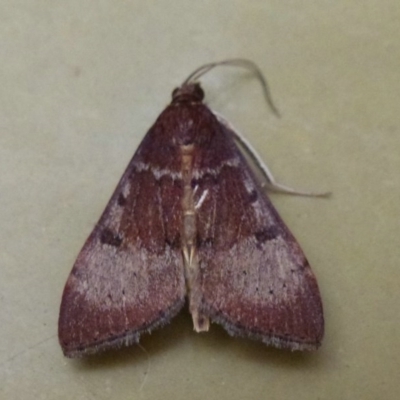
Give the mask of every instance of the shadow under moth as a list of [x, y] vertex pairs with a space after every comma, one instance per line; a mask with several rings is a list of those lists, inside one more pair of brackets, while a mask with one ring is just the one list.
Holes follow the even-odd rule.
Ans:
[[[147, 133], [129, 164], [103, 213], [79, 254], [64, 288], [59, 317], [59, 340], [65, 357], [77, 357], [138, 342], [141, 335], [167, 323], [181, 310], [187, 299], [196, 332], [208, 331], [211, 321], [222, 325], [230, 335], [253, 338], [272, 346], [294, 350], [314, 350], [320, 346], [324, 331], [322, 303], [316, 280], [300, 247], [265, 194], [264, 186], [290, 193], [316, 196], [325, 194], [299, 192], [277, 183], [270, 172], [251, 147], [226, 120], [209, 109], [203, 102], [204, 94], [197, 79], [216, 66], [236, 66], [250, 69], [259, 79], [270, 107], [276, 112], [265, 79], [256, 65], [248, 60], [234, 59], [204, 65], [192, 73], [181, 86], [173, 91], [172, 100]], [[257, 179], [244, 156], [243, 150], [265, 177], [264, 185]]]

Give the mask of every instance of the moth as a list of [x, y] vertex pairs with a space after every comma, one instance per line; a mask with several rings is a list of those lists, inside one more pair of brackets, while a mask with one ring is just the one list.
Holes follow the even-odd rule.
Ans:
[[203, 103], [204, 93], [197, 79], [214, 67], [224, 65], [248, 68], [260, 79], [267, 101], [276, 113], [265, 79], [256, 65], [249, 60], [235, 59], [205, 65], [197, 69], [172, 94], [172, 100], [147, 133], [129, 164], [103, 213], [79, 254], [64, 288], [59, 317], [59, 340], [65, 357], [77, 357], [138, 342], [141, 335], [168, 323], [183, 307], [187, 298], [195, 332], [208, 331], [211, 321], [222, 325], [230, 335], [246, 337], [262, 341], [267, 345], [294, 350], [313, 350], [319, 348], [324, 332], [323, 308], [316, 279], [303, 252], [266, 195], [263, 186], [244, 156], [243, 151], [247, 153], [264, 176], [267, 185], [277, 190], [306, 195], [277, 183], [250, 146], [225, 119], [212, 111]]

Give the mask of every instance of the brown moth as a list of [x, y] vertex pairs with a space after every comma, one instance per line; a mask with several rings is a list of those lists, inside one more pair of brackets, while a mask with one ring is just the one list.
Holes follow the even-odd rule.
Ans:
[[320, 346], [324, 331], [322, 303], [316, 280], [300, 247], [274, 208], [235, 142], [239, 142], [263, 173], [267, 184], [273, 188], [291, 193], [317, 195], [297, 192], [277, 183], [249, 146], [225, 120], [210, 110], [203, 102], [204, 93], [196, 79], [216, 66], [225, 65], [249, 68], [259, 77], [269, 104], [274, 110], [265, 79], [255, 64], [246, 60], [229, 60], [201, 66], [178, 88], [173, 91], [171, 104], [164, 110], [146, 135], [129, 164], [100, 219], [81, 250], [64, 288], [59, 319], [59, 340], [65, 356], [76, 357], [138, 342], [141, 335], [167, 323], [183, 308], [187, 297], [195, 331], [208, 331], [210, 321], [221, 324], [231, 335], [253, 338], [272, 346], [294, 350], [314, 350]]

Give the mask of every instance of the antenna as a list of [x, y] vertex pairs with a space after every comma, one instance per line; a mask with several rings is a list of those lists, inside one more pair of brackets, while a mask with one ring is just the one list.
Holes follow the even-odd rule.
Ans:
[[260, 83], [262, 87], [264, 96], [270, 108], [274, 114], [278, 117], [280, 117], [280, 114], [272, 99], [272, 98], [267, 81], [265, 77], [258, 66], [253, 62], [249, 60], [245, 59], [229, 59], [223, 61], [205, 64], [199, 67], [186, 78], [182, 85], [183, 86], [194, 83], [196, 81], [201, 77], [216, 67], [221, 66], [228, 66], [235, 67], [244, 68], [248, 70], [256, 76]]

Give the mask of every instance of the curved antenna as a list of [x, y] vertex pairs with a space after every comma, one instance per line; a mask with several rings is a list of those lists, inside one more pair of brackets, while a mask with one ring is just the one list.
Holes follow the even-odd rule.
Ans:
[[201, 66], [189, 75], [183, 83], [182, 86], [187, 85], [193, 83], [208, 72], [216, 67], [221, 66], [228, 66], [244, 68], [250, 71], [256, 76], [260, 83], [262, 87], [264, 96], [269, 106], [272, 111], [276, 116], [280, 117], [280, 114], [272, 99], [271, 93], [265, 77], [257, 65], [253, 62], [249, 60], [245, 59], [229, 59], [223, 61], [205, 64]]

